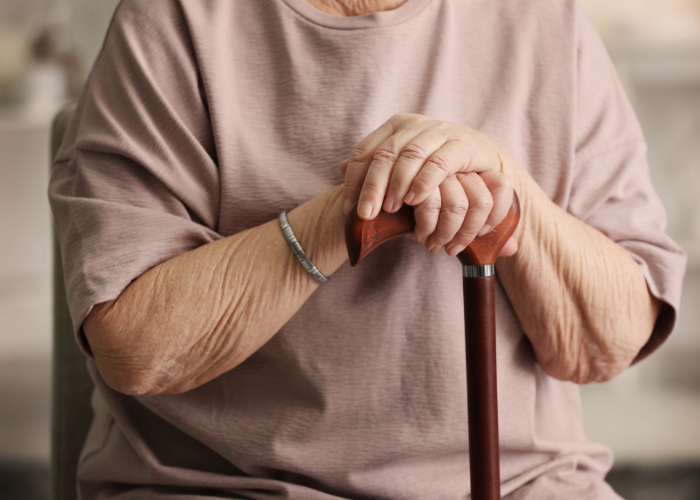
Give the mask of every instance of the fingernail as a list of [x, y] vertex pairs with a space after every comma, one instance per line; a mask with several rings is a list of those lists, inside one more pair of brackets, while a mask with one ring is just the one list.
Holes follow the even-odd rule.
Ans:
[[486, 234], [491, 231], [492, 227], [493, 226], [488, 225], [484, 225], [477, 235], [480, 236], [482, 236]]
[[449, 255], [453, 257], [462, 252], [466, 247], [460, 245], [456, 245], [452, 247], [447, 251]]
[[370, 217], [372, 213], [372, 204], [369, 202], [363, 202], [358, 209], [358, 214], [361, 218], [366, 219]]
[[384, 206], [386, 211], [391, 213], [392, 211], [393, 213], [394, 201], [392, 198], [387, 198], [385, 201]]
[[445, 247], [441, 246], [435, 246], [430, 249], [430, 253], [436, 255]]
[[352, 203], [350, 199], [345, 199], [344, 203], [343, 204], [343, 210], [346, 215], [349, 213], [352, 207]]
[[408, 193], [404, 199], [404, 202], [408, 204], [412, 203], [411, 202], [415, 197], [415, 193], [412, 191]]

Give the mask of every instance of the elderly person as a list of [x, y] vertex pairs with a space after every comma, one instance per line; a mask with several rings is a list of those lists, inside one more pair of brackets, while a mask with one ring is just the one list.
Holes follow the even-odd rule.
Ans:
[[[243, 499], [463, 499], [469, 495], [466, 384], [459, 251], [502, 219], [515, 188], [522, 202], [521, 224], [499, 258], [497, 299], [502, 495], [509, 499], [619, 499], [603, 480], [612, 460], [608, 448], [585, 440], [577, 384], [608, 380], [659, 347], [674, 327], [685, 260], [682, 251], [664, 235], [664, 213], [647, 177], [644, 139], [600, 41], [573, 0], [467, 2], [459, 0], [124, 0], [119, 6], [54, 167], [50, 195], [62, 246], [72, 318], [95, 383], [95, 418], [80, 462], [79, 481], [82, 499], [238, 498]], [[350, 269], [342, 235], [345, 215], [356, 200], [363, 219], [413, 204], [417, 222], [414, 238], [393, 240]], [[289, 210], [288, 221], [309, 258], [330, 281], [320, 285], [292, 254], [276, 220], [280, 210]]]

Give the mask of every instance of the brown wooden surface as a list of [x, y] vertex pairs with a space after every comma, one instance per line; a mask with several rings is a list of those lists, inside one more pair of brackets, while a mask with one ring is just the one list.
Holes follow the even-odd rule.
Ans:
[[[375, 219], [368, 221], [361, 219], [357, 213], [357, 204], [355, 204], [348, 215], [346, 221], [346, 244], [351, 266], [355, 266], [373, 250], [385, 242], [398, 236], [411, 234], [415, 226], [412, 207], [404, 204], [398, 211], [392, 214], [381, 210], [379, 214]], [[483, 265], [495, 263], [498, 254], [510, 237], [517, 226], [520, 215], [519, 201], [517, 196], [514, 192], [513, 202], [504, 220], [487, 234], [481, 237], [477, 237], [464, 251], [457, 255], [463, 265]]]
[[519, 199], [514, 191], [513, 201], [508, 213], [501, 223], [484, 236], [478, 237], [463, 251], [457, 255], [462, 264], [475, 266], [493, 264], [495, 263], [499, 253], [503, 247], [515, 230], [518, 224], [520, 216], [520, 212]]
[[399, 236], [411, 234], [415, 226], [413, 207], [404, 204], [396, 213], [387, 213], [382, 209], [375, 219], [367, 221], [361, 219], [357, 213], [357, 202], [347, 216], [345, 229], [346, 235], [346, 244], [351, 266], [357, 265], [363, 258], [382, 243]]
[[467, 381], [471, 491], [471, 500], [500, 500], [500, 481], [496, 359], [495, 324], [495, 277], [485, 278], [463, 278], [465, 317], [465, 330], [467, 365]]
[[[465, 335], [466, 339], [467, 371], [471, 492], [472, 500], [500, 500], [500, 480], [495, 327], [495, 276], [485, 278], [464, 278]], [[374, 249], [389, 239], [412, 232], [415, 226], [412, 208], [405, 205], [397, 213], [391, 214], [382, 211], [373, 221], [364, 221], [358, 217], [355, 205], [346, 220], [346, 242], [351, 265], [355, 265]], [[514, 193], [513, 202], [508, 214], [500, 224], [486, 235], [477, 238], [462, 252], [457, 256], [463, 265], [481, 266], [495, 263], [499, 253], [516, 228], [520, 217], [519, 197]]]

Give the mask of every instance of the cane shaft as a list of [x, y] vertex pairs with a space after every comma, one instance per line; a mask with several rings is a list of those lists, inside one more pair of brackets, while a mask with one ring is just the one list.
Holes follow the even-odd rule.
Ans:
[[[464, 292], [467, 362], [467, 379], [471, 491], [471, 500], [500, 500], [500, 484], [495, 332], [495, 279], [493, 275], [493, 266], [500, 252], [514, 232], [520, 217], [519, 198], [514, 194], [512, 206], [502, 222], [485, 235], [478, 237], [463, 251], [456, 256], [465, 267]], [[412, 207], [403, 206], [398, 212], [390, 214], [382, 211], [372, 222], [360, 219], [355, 205], [348, 216], [346, 224], [346, 242], [351, 265], [355, 266], [370, 252], [385, 241], [403, 234], [410, 234], [414, 229], [415, 224]]]
[[471, 495], [472, 500], [500, 500], [500, 484], [496, 358], [495, 325], [495, 278], [491, 276], [486, 278], [464, 278], [463, 288], [464, 293], [467, 367], [467, 377]]

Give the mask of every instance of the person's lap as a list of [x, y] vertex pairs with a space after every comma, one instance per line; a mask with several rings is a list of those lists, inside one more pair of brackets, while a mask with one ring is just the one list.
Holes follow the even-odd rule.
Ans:
[[596, 473], [578, 470], [576, 472], [555, 470], [547, 474], [540, 476], [503, 498], [505, 500], [623, 500], [604, 480], [600, 475]]
[[[574, 474], [562, 474], [558, 472], [541, 476], [504, 497], [503, 500], [622, 500], [607, 483], [596, 474], [578, 472]], [[187, 489], [148, 487], [140, 487], [113, 494], [108, 494], [100, 497], [112, 500], [164, 500], [168, 499], [187, 500], [211, 500], [258, 499], [261, 492], [256, 492], [249, 496], [242, 496], [222, 492], [206, 491], [194, 489]]]

